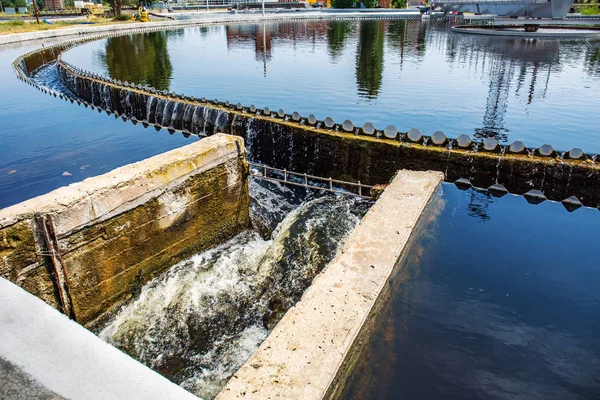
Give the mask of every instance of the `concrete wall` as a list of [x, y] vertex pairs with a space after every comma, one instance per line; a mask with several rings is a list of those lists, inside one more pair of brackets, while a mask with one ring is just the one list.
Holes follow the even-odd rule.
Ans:
[[8, 279], [57, 308], [61, 309], [82, 324], [88, 325], [137, 292], [144, 283], [182, 259], [226, 240], [249, 226], [248, 205], [247, 166], [244, 147], [240, 138], [219, 134], [192, 144], [57, 190], [0, 211], [0, 276]]
[[338, 393], [336, 376], [344, 375], [342, 368], [349, 357], [369, 316], [376, 311], [380, 297], [384, 294], [388, 279], [407, 245], [420, 218], [443, 177], [441, 173], [435, 172], [400, 171], [378, 200], [351, 234], [333, 261], [318, 275], [297, 304], [287, 312], [258, 350], [232, 378], [218, 396], [218, 400], [239, 399], [286, 399], [319, 400], [325, 397], [333, 397]]
[[163, 399], [194, 400], [196, 397], [107, 343], [32, 295], [4, 279], [0, 278], [0, 351], [0, 399], [23, 400], [41, 399], [48, 400], [76, 399], [81, 400], [140, 400]]

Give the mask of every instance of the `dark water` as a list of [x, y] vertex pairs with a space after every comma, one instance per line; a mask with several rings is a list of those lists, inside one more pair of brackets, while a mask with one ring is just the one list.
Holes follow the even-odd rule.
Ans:
[[521, 197], [508, 196], [498, 199], [473, 191], [462, 192], [444, 184], [443, 198], [435, 204], [435, 214], [411, 250], [408, 261], [391, 280], [392, 294], [378, 323], [378, 329], [356, 373], [349, 380], [347, 399], [516, 399], [597, 400], [600, 396], [600, 263], [598, 248], [600, 233], [597, 228], [600, 216], [597, 210], [582, 209], [572, 214], [566, 213], [560, 204], [551, 202], [532, 207]]
[[64, 57], [74, 64], [118, 79], [153, 85], [157, 88], [202, 97], [299, 112], [306, 116], [311, 113], [322, 119], [331, 115], [338, 123], [349, 117], [357, 126], [370, 120], [380, 129], [391, 123], [403, 131], [415, 126], [428, 135], [440, 129], [453, 138], [464, 132], [479, 137], [494, 136], [503, 142], [521, 140], [530, 147], [549, 143], [561, 151], [579, 147], [589, 152], [600, 152], [598, 107], [600, 103], [600, 41], [578, 40], [533, 40], [463, 35], [450, 32], [450, 23], [412, 20], [303, 22], [186, 29], [102, 40], [72, 50]]

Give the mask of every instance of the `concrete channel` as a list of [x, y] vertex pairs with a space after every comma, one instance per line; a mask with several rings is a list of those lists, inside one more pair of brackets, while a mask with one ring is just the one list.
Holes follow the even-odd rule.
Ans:
[[357, 343], [360, 331], [375, 308], [389, 277], [402, 254], [421, 216], [444, 176], [438, 172], [422, 172], [401, 170], [348, 238], [336, 257], [315, 279], [296, 306], [289, 310], [257, 351], [232, 378], [217, 398], [223, 400], [242, 398], [247, 399], [292, 399], [315, 400], [335, 397], [336, 390], [333, 386], [337, 375], [344, 376], [346, 372], [341, 368]]
[[[539, 189], [542, 197], [561, 201], [575, 195], [574, 204], [600, 207], [598, 158], [576, 149], [560, 154], [549, 146], [528, 150], [521, 142], [503, 147], [496, 142], [474, 143], [469, 137], [448, 138], [442, 133], [426, 137], [417, 130], [398, 132], [393, 126], [378, 130], [371, 126], [355, 127], [349, 120], [342, 123], [265, 109], [180, 96], [96, 76], [60, 61], [60, 54], [67, 48], [108, 35], [68, 42], [26, 54], [14, 62], [19, 78], [34, 86], [30, 74], [49, 62], [58, 61], [61, 77], [79, 97], [70, 97], [38, 87], [50, 95], [122, 117], [126, 120], [187, 135], [207, 133], [194, 130], [193, 115], [200, 109], [211, 135], [195, 143], [52, 192], [0, 211], [0, 324], [0, 375], [9, 385], [0, 387], [0, 396], [15, 392], [15, 385], [30, 388], [34, 396], [56, 398], [195, 398], [104, 342], [73, 321], [88, 327], [100, 322], [110, 310], [127, 300], [138, 287], [176, 262], [222, 242], [248, 227], [248, 166], [244, 144], [255, 146], [257, 160], [274, 167], [367, 184], [389, 184], [344, 244], [332, 262], [315, 279], [297, 304], [288, 311], [256, 352], [230, 380], [217, 399], [251, 398], [320, 399], [337, 397], [353, 364], [351, 359], [384, 296], [388, 279], [396, 267], [442, 179], [523, 195]], [[162, 100], [177, 117], [165, 127], [149, 118]], [[200, 24], [257, 22], [265, 19], [231, 17], [204, 21]], [[167, 23], [145, 27], [144, 31], [197, 26], [197, 22]], [[290, 148], [321, 150], [321, 160], [308, 160], [304, 154], [285, 151]], [[126, 96], [132, 99], [127, 110], [116, 100]], [[275, 15], [266, 21], [285, 18]], [[109, 35], [132, 33], [127, 30]], [[388, 14], [372, 18], [391, 18]]]

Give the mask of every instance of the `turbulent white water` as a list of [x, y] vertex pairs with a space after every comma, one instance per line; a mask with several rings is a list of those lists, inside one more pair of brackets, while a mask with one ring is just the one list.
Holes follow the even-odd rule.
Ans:
[[277, 220], [281, 221], [268, 241], [252, 230], [243, 232], [224, 244], [179, 263], [144, 287], [138, 299], [126, 305], [101, 333], [101, 337], [200, 397], [213, 398], [221, 389], [232, 374], [250, 357], [288, 308], [296, 302], [317, 273], [332, 259], [343, 240], [359, 221], [368, 208], [368, 203], [355, 199], [326, 196], [306, 201], [298, 206], [302, 196], [279, 185], [259, 185], [252, 183], [253, 215], [267, 213], [272, 219], [259, 217], [269, 225]]

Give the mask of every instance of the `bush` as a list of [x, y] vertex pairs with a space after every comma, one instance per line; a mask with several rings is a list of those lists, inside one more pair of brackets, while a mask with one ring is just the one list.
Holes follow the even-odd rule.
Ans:
[[580, 13], [583, 15], [593, 15], [600, 14], [600, 5], [589, 5], [591, 6], [583, 7], [582, 6]]
[[131, 16], [125, 14], [121, 14], [113, 18], [114, 21], [125, 21], [130, 20]]

